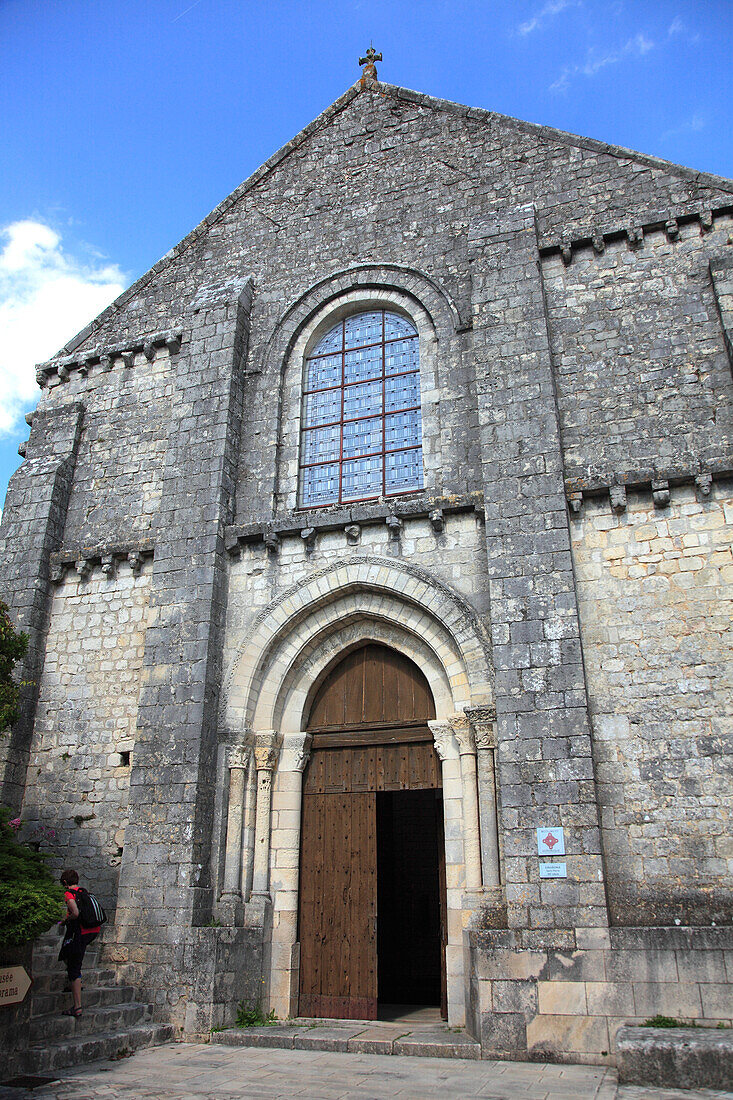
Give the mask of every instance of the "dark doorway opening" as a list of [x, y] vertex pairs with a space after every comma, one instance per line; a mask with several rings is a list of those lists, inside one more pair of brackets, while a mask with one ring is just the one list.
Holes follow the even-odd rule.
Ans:
[[434, 789], [379, 791], [376, 797], [377, 821], [377, 921], [378, 999], [380, 1011], [387, 1006], [441, 1006], [441, 956], [442, 952], [439, 854], [442, 841], [442, 791]]

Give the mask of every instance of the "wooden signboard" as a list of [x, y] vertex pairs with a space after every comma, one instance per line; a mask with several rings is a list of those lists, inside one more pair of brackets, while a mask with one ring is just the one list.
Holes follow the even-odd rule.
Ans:
[[8, 968], [0, 968], [0, 1006], [17, 1004], [23, 1002], [32, 982], [23, 966]]

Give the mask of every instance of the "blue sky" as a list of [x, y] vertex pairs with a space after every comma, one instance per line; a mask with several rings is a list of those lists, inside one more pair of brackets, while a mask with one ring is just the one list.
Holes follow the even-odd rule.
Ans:
[[0, 147], [0, 502], [18, 461], [17, 446], [28, 435], [22, 414], [37, 404], [34, 363], [48, 357], [182, 237], [255, 168], [339, 96], [359, 77], [358, 59], [371, 41], [385, 55], [378, 72], [385, 81], [654, 154], [699, 169], [733, 177], [731, 140], [733, 2], [725, 0], [377, 0], [0, 0], [0, 116], [3, 120]]

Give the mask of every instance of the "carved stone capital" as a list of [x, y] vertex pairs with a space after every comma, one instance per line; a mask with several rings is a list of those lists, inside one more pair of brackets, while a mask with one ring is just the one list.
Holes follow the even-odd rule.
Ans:
[[458, 745], [459, 756], [471, 755], [475, 755], [476, 751], [476, 746], [473, 732], [469, 718], [465, 713], [459, 713], [451, 716], [448, 720]]
[[303, 772], [309, 759], [312, 740], [312, 735], [305, 733], [301, 733], [286, 737], [283, 744], [283, 766], [284, 770], [299, 772]]
[[496, 748], [496, 712], [493, 706], [478, 706], [471, 708], [466, 708], [465, 713], [471, 723], [477, 752]]
[[279, 734], [273, 730], [259, 732], [255, 733], [254, 750], [255, 765], [258, 772], [273, 772], [277, 765], [281, 744]]
[[432, 720], [427, 723], [433, 735], [435, 749], [441, 761], [444, 761], [457, 755], [454, 745], [454, 740], [452, 727], [448, 721]]
[[229, 747], [227, 753], [227, 766], [229, 770], [238, 769], [246, 770], [248, 768], [252, 753], [251, 746], [247, 744], [240, 744]]

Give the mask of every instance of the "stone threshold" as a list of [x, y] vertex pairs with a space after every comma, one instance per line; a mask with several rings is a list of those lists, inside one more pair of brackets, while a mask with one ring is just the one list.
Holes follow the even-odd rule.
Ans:
[[307, 1019], [303, 1018], [268, 1026], [239, 1029], [233, 1028], [211, 1034], [211, 1042], [232, 1046], [259, 1047], [340, 1052], [469, 1059], [478, 1061], [481, 1057], [481, 1047], [479, 1042], [468, 1035], [463, 1029], [450, 1027], [446, 1024], [375, 1021], [362, 1021]]

